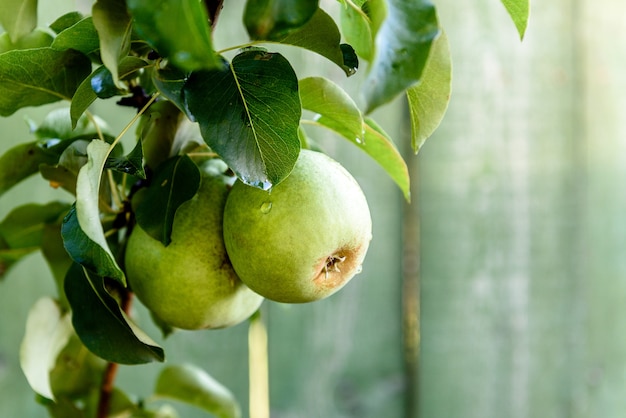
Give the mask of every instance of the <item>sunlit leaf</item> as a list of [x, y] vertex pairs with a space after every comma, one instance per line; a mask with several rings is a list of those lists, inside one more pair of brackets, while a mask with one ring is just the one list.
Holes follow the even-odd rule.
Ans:
[[132, 19], [127, 10], [125, 0], [97, 0], [92, 9], [93, 23], [98, 33], [100, 41], [100, 53], [102, 61], [111, 73], [116, 84], [119, 84], [118, 67], [121, 59], [127, 55], [130, 49], [132, 23]]
[[432, 44], [440, 33], [435, 7], [429, 0], [416, 0], [412, 1], [396, 0], [389, 0], [386, 18], [376, 34], [376, 52], [367, 77], [363, 85], [363, 91], [366, 101], [366, 113], [370, 113], [376, 108], [390, 101], [406, 89], [420, 80], [429, 56]]
[[348, 42], [355, 50], [360, 57], [368, 61], [372, 60], [374, 52], [374, 39], [369, 18], [365, 12], [357, 5], [353, 1], [340, 8], [340, 19], [342, 32]]
[[22, 37], [30, 33], [37, 26], [37, 0], [2, 0], [2, 7], [0, 7], [0, 24], [9, 34], [12, 42], [16, 42]]
[[503, 4], [507, 10], [513, 21], [519, 34], [520, 39], [523, 39], [527, 28], [530, 12], [530, 4], [529, 0], [501, 0]]
[[84, 17], [80, 12], [76, 11], [71, 11], [57, 18], [54, 22], [49, 25], [49, 28], [53, 31], [58, 34], [81, 21]]
[[91, 72], [91, 64], [89, 59], [81, 53], [73, 50], [59, 51], [49, 48], [41, 48], [25, 50], [15, 50], [0, 54], [0, 116], [9, 116], [19, 109], [28, 106], [37, 106], [65, 99], [69, 100], [78, 86]]
[[206, 10], [202, 2], [195, 0], [128, 0], [127, 4], [134, 18], [136, 31], [164, 57], [168, 58], [179, 68], [190, 71], [204, 69], [222, 68], [223, 62], [213, 50], [211, 31]]
[[19, 38], [16, 42], [12, 42], [7, 32], [0, 34], [0, 54], [11, 50], [16, 50], [38, 48], [49, 47], [53, 41], [52, 35], [46, 30], [42, 28], [36, 28], [35, 30]]
[[51, 46], [54, 49], [61, 50], [74, 49], [87, 55], [96, 53], [100, 48], [100, 42], [97, 30], [94, 25], [92, 17], [86, 17], [63, 30], [56, 36]]
[[441, 36], [434, 42], [429, 60], [424, 71], [421, 82], [407, 89], [407, 95], [410, 113], [412, 130], [412, 148], [417, 153], [426, 140], [438, 127], [446, 112], [450, 98], [451, 90], [452, 68], [448, 40], [443, 31]]
[[65, 291], [73, 311], [72, 323], [76, 332], [83, 343], [90, 351], [106, 360], [122, 364], [139, 364], [164, 360], [164, 351], [132, 322], [121, 309], [118, 303], [105, 288], [102, 278], [89, 273], [79, 265], [75, 264], [70, 268], [65, 281]]
[[340, 43], [341, 35], [334, 20], [325, 12], [321, 8], [317, 10], [310, 20], [304, 25], [294, 30], [289, 32], [286, 36], [276, 39], [277, 42], [301, 47], [317, 53], [323, 56], [336, 64], [345, 71], [348, 76], [353, 75], [358, 67], [358, 59], [355, 53], [345, 46], [343, 50]]
[[200, 183], [200, 173], [197, 167], [188, 156], [185, 155], [168, 160], [159, 166], [149, 186], [141, 193], [139, 202], [136, 208], [136, 216], [138, 224], [151, 236], [166, 245], [170, 244], [173, 221], [176, 211], [181, 204], [189, 200], [197, 193]]
[[310, 77], [301, 80], [299, 82], [302, 107], [315, 113], [314, 122], [331, 129], [349, 140], [358, 142], [363, 140], [364, 133], [363, 118], [360, 111], [357, 106], [349, 95], [337, 85], [328, 79], [320, 77]]
[[290, 32], [299, 28], [307, 23], [313, 16], [318, 8], [319, 0], [302, 0], [298, 1], [284, 0], [247, 0], [244, 16], [244, 23], [249, 34], [252, 39], [271, 40], [276, 40], [284, 37]]
[[188, 365], [172, 365], [163, 369], [157, 379], [155, 390], [155, 396], [174, 399], [201, 408], [219, 418], [241, 418], [241, 409], [234, 395], [224, 386], [203, 370], [194, 366]]
[[297, 78], [290, 64], [282, 55], [258, 50], [249, 50], [235, 56], [230, 67], [223, 71], [204, 71], [191, 74], [182, 91], [188, 111], [200, 125], [204, 140], [229, 166], [243, 182], [253, 186], [268, 189], [288, 176], [298, 157], [300, 146], [298, 131], [301, 107], [298, 91]]
[[26, 324], [25, 334], [20, 347], [20, 365], [32, 389], [37, 393], [49, 399], [54, 399], [50, 383], [50, 371], [54, 368], [57, 356], [66, 344], [73, 333], [69, 314], [64, 314], [55, 301], [47, 297], [38, 300], [30, 310]]
[[99, 189], [103, 170], [110, 151], [110, 145], [100, 140], [93, 140], [87, 148], [88, 156], [88, 162], [79, 171], [77, 181], [77, 199], [75, 205], [63, 222], [62, 233], [66, 249], [74, 261], [86, 267], [95, 273], [104, 277], [111, 277], [125, 284], [125, 276], [117, 264], [106, 240], [100, 219], [99, 200]]
[[[101, 133], [105, 139], [112, 139], [112, 135], [108, 124], [98, 116], [87, 117], [83, 116], [73, 125], [71, 121], [69, 107], [55, 109], [48, 113], [42, 122], [35, 129], [34, 134], [41, 140], [48, 139], [47, 143], [47, 148], [53, 151], [61, 152], [68, 144], [62, 144], [63, 140], [91, 139], [96, 138]], [[63, 147], [59, 151], [59, 146]]]

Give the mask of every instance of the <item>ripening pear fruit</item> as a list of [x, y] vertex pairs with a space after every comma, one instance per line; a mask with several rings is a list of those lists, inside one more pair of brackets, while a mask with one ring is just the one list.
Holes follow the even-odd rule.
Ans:
[[224, 175], [203, 176], [197, 195], [177, 208], [172, 227], [171, 242], [167, 247], [146, 233], [139, 225], [135, 226], [128, 240], [125, 259], [127, 277], [132, 289], [143, 304], [164, 322], [176, 328], [189, 329], [221, 328], [237, 324], [251, 316], [259, 307], [263, 299], [239, 280], [230, 263], [223, 243], [222, 224], [223, 209], [230, 186]]
[[271, 300], [288, 303], [298, 303], [314, 301], [330, 296], [344, 286], [355, 274], [359, 273], [372, 237], [372, 223], [367, 201], [358, 183], [344, 167], [325, 154], [308, 150], [302, 150], [293, 170], [287, 178], [268, 191], [249, 186], [238, 180], [233, 186], [227, 200], [224, 212], [224, 240], [229, 257], [238, 276], [250, 289]]

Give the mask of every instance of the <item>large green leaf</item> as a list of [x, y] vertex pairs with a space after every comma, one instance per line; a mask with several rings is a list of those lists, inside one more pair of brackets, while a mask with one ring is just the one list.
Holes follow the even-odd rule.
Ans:
[[69, 315], [63, 313], [58, 304], [50, 298], [45, 297], [38, 300], [33, 306], [29, 312], [26, 324], [25, 334], [20, 347], [20, 365], [32, 389], [41, 396], [50, 399], [54, 399], [50, 381], [50, 371], [54, 368], [57, 356], [66, 344], [73, 332]]
[[16, 42], [22, 37], [30, 33], [37, 26], [37, 0], [2, 0], [2, 4], [0, 8], [0, 24], [9, 34], [12, 42]]
[[128, 7], [133, 16], [136, 31], [163, 56], [168, 58], [179, 68], [190, 71], [204, 69], [222, 68], [223, 62], [213, 50], [211, 31], [206, 10], [202, 2], [195, 0], [128, 0]]
[[110, 145], [103, 141], [93, 139], [87, 148], [88, 156], [88, 162], [79, 171], [77, 181], [77, 201], [63, 222], [62, 233], [65, 246], [72, 259], [100, 276], [113, 278], [125, 285], [125, 278], [115, 259], [107, 242], [100, 219], [99, 192], [103, 169], [110, 152]]
[[353, 2], [343, 4], [340, 10], [340, 20], [343, 34], [347, 41], [355, 50], [358, 56], [368, 61], [372, 60], [374, 52], [374, 39], [370, 19], [364, 10]]
[[176, 211], [181, 204], [189, 200], [197, 193], [200, 183], [200, 173], [197, 167], [189, 157], [185, 155], [167, 160], [159, 166], [150, 184], [138, 197], [139, 202], [136, 209], [136, 216], [138, 224], [151, 236], [166, 245], [170, 244], [173, 221]]
[[100, 53], [102, 61], [111, 73], [116, 84], [118, 83], [118, 67], [121, 59], [127, 55], [130, 49], [131, 41], [132, 23], [132, 19], [127, 10], [125, 0], [97, 0], [92, 9], [93, 23], [98, 33], [100, 41]]
[[102, 278], [92, 274], [77, 264], [73, 264], [68, 273], [65, 280], [65, 291], [73, 312], [72, 323], [77, 334], [85, 346], [95, 354], [109, 361], [122, 364], [139, 364], [164, 360], [164, 351], [132, 322], [123, 311], [117, 302], [106, 289]]
[[192, 73], [183, 89], [183, 95], [188, 112], [200, 125], [204, 140], [229, 166], [244, 183], [267, 190], [288, 176], [296, 162], [300, 147], [298, 129], [301, 112], [297, 78], [290, 64], [282, 55], [258, 50], [247, 50], [234, 58], [230, 67], [222, 71], [215, 70]]
[[47, 47], [38, 49], [14, 50], [0, 54], [0, 116], [9, 116], [19, 109], [28, 106], [38, 106], [64, 99], [69, 100], [82, 80], [91, 73], [91, 62], [86, 56], [79, 52], [72, 50], [60, 51]]
[[241, 418], [241, 409], [234, 395], [224, 386], [203, 370], [189, 364], [168, 366], [162, 370], [157, 379], [155, 390], [155, 395], [180, 401], [201, 408], [219, 418]]
[[501, 0], [506, 9], [511, 17], [515, 25], [521, 39], [523, 39], [527, 28], [530, 12], [530, 4], [529, 0]]
[[306, 24], [294, 30], [289, 32], [286, 36], [276, 39], [277, 42], [301, 47], [317, 53], [327, 58], [345, 71], [348, 76], [353, 75], [358, 67], [358, 58], [352, 49], [346, 45], [340, 45], [341, 35], [334, 20], [325, 12], [321, 9], [317, 9], [315, 13]]
[[15, 185], [38, 171], [41, 164], [54, 164], [58, 159], [58, 155], [42, 147], [40, 141], [24, 143], [15, 146], [6, 151], [0, 158], [0, 195], [1, 195]]
[[244, 23], [249, 34], [252, 39], [263, 40], [276, 40], [284, 37], [290, 32], [299, 28], [307, 23], [313, 16], [318, 8], [319, 0], [301, 0], [297, 1], [287, 0], [247, 0], [244, 16]]
[[412, 148], [417, 153], [427, 138], [436, 130], [444, 116], [450, 100], [452, 73], [452, 66], [447, 36], [443, 31], [441, 36], [434, 42], [431, 54], [423, 74], [421, 82], [407, 89], [407, 95], [410, 113], [412, 130]]
[[366, 113], [370, 113], [374, 109], [390, 101], [406, 89], [420, 80], [428, 59], [432, 44], [440, 33], [435, 7], [429, 0], [390, 0], [386, 17], [376, 35], [376, 52], [367, 77], [363, 85], [363, 91], [366, 101]]
[[51, 46], [54, 49], [61, 50], [74, 49], [87, 55], [94, 54], [100, 49], [100, 42], [98, 34], [93, 22], [92, 16], [82, 19], [59, 33], [55, 38]]

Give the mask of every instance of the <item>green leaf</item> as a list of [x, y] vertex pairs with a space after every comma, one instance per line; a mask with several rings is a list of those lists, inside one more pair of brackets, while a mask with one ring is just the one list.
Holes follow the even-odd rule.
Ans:
[[103, 64], [108, 68], [112, 75], [115, 83], [119, 85], [118, 68], [121, 59], [127, 55], [130, 49], [131, 41], [132, 23], [132, 19], [127, 10], [125, 0], [97, 0], [92, 9], [93, 23], [98, 33], [100, 41], [100, 52]]
[[373, 60], [374, 50], [374, 39], [369, 18], [363, 10], [352, 2], [340, 8], [340, 21], [343, 35], [348, 43], [353, 47], [359, 56], [368, 61]]
[[22, 37], [30, 33], [37, 26], [37, 0], [3, 0], [0, 9], [0, 23], [5, 30], [9, 33], [12, 42], [16, 42]]
[[171, 158], [159, 166], [151, 181], [150, 186], [143, 190], [136, 208], [136, 215], [137, 223], [151, 236], [166, 245], [170, 244], [173, 221], [176, 211], [180, 205], [189, 200], [197, 193], [200, 183], [200, 173], [197, 167], [187, 155]]
[[95, 54], [100, 48], [100, 40], [96, 29], [92, 17], [86, 17], [63, 30], [56, 36], [51, 46], [54, 49], [64, 51], [62, 50], [73, 49], [79, 51], [87, 55]]
[[244, 15], [244, 23], [250, 37], [257, 40], [276, 40], [284, 37], [290, 32], [299, 28], [306, 24], [313, 16], [318, 8], [319, 0], [301, 0], [296, 2], [289, 0], [248, 0], [246, 4]]
[[366, 113], [370, 113], [376, 108], [390, 101], [406, 89], [420, 80], [428, 59], [432, 44], [440, 33], [435, 7], [427, 0], [416, 0], [412, 1], [398, 0], [390, 0], [388, 4], [389, 9], [386, 17], [382, 25], [376, 34], [376, 53], [363, 87], [363, 91], [366, 101]]
[[63, 314], [57, 303], [50, 298], [45, 297], [38, 300], [30, 310], [27, 318], [25, 334], [20, 347], [20, 365], [32, 389], [37, 393], [46, 398], [54, 400], [54, 396], [50, 384], [50, 371], [54, 368], [57, 357], [72, 335], [72, 328], [69, 314]]
[[35, 30], [20, 38], [16, 42], [12, 42], [7, 32], [0, 34], [0, 54], [11, 50], [31, 49], [36, 48], [49, 47], [53, 41], [53, 37], [46, 29], [40, 28], [35, 28]]
[[76, 332], [83, 343], [91, 352], [108, 361], [123, 364], [139, 364], [164, 360], [164, 351], [132, 322], [121, 309], [118, 303], [105, 288], [103, 279], [89, 273], [79, 265], [73, 264], [66, 277], [65, 284], [65, 291], [73, 311], [72, 323]]
[[89, 117], [84, 116], [77, 120], [77, 124], [72, 124], [70, 116], [70, 109], [64, 106], [63, 108], [55, 109], [48, 113], [42, 122], [33, 133], [42, 141], [47, 139], [47, 147], [52, 151], [59, 153], [72, 141], [79, 139], [92, 139], [98, 137], [100, 133], [108, 140], [112, 139], [113, 137], [106, 122], [97, 116]]
[[114, 170], [126, 174], [140, 178], [145, 180], [146, 176], [143, 166], [143, 153], [141, 141], [137, 141], [136, 145], [128, 155], [120, 157], [110, 157], [106, 160], [105, 168]]
[[89, 107], [98, 97], [91, 86], [91, 81], [95, 71], [91, 75], [84, 79], [77, 88], [71, 102], [70, 111], [71, 120], [72, 126], [75, 126], [79, 118], [83, 116], [84, 113]]
[[230, 67], [223, 71], [207, 71], [192, 73], [182, 91], [188, 112], [200, 125], [202, 136], [212, 150], [219, 154], [240, 179], [247, 184], [267, 190], [288, 176], [296, 162], [300, 147], [298, 129], [301, 110], [297, 78], [290, 64], [282, 55], [258, 50], [247, 50], [234, 58]]
[[17, 145], [5, 152], [0, 158], [0, 195], [38, 171], [41, 164], [53, 164], [58, 160], [58, 156], [42, 147], [40, 141], [35, 141]]
[[360, 111], [357, 106], [349, 95], [337, 85], [328, 79], [320, 77], [309, 77], [299, 81], [301, 99], [303, 108], [316, 113], [314, 122], [330, 129], [342, 136], [353, 142], [359, 143], [364, 141], [364, 122]]
[[196, 406], [220, 418], [241, 418], [241, 409], [234, 395], [224, 386], [203, 370], [194, 366], [186, 364], [169, 366], [163, 369], [157, 379], [155, 390], [155, 396], [170, 398]]
[[372, 157], [387, 173], [402, 191], [406, 200], [410, 202], [410, 179], [407, 165], [394, 143], [387, 133], [370, 118], [366, 118], [365, 123], [365, 140], [361, 143], [356, 143], [356, 145]]
[[290, 32], [285, 36], [277, 39], [277, 42], [301, 47], [317, 53], [327, 58], [345, 71], [348, 76], [353, 75], [358, 67], [358, 59], [352, 48], [344, 45], [340, 44], [341, 35], [334, 20], [325, 12], [318, 8], [315, 13], [306, 24]]
[[520, 40], [523, 40], [528, 23], [530, 12], [530, 4], [529, 0], [501, 0], [512, 19], [520, 36]]
[[14, 50], [0, 54], [0, 116], [9, 116], [19, 109], [28, 106], [37, 106], [65, 99], [69, 100], [73, 95], [80, 82], [91, 73], [91, 63], [88, 58], [81, 53], [73, 50], [59, 51], [49, 48], [44, 48], [24, 50]]
[[69, 305], [63, 287], [64, 279], [65, 275], [72, 263], [72, 261], [64, 247], [61, 232], [61, 218], [53, 224], [44, 224], [42, 234], [41, 251], [55, 281], [58, 296], [57, 298], [58, 302], [63, 309], [69, 309]]
[[55, 224], [59, 225], [62, 218], [70, 208], [70, 205], [60, 202], [51, 202], [47, 204], [26, 204], [13, 209], [0, 223], [0, 237], [5, 244], [10, 248], [16, 249], [21, 248], [38, 248], [42, 245], [45, 226]]
[[[181, 111], [186, 112], [188, 111], [184, 102], [183, 93], [183, 89], [188, 75], [176, 68], [169, 66], [168, 67], [154, 71], [152, 77], [153, 83], [162, 95], [168, 99], [178, 107]], [[193, 116], [189, 115], [192, 120]]]
[[117, 264], [106, 240], [100, 219], [99, 200], [99, 189], [105, 163], [110, 151], [110, 145], [100, 140], [93, 140], [87, 148], [88, 162], [79, 171], [77, 181], [77, 201], [63, 222], [62, 233], [66, 249], [74, 261], [86, 267], [95, 273], [104, 277], [111, 277], [125, 285], [125, 276]]
[[72, 11], [65, 14], [56, 19], [53, 23], [49, 25], [51, 30], [58, 34], [81, 21], [84, 17], [80, 12], [76, 11]]
[[441, 36], [434, 42], [431, 54], [423, 74], [421, 82], [407, 89], [407, 95], [410, 113], [412, 130], [412, 148], [417, 153], [426, 140], [438, 127], [446, 112], [450, 98], [451, 90], [452, 68], [450, 53], [447, 37], [443, 31]]
[[135, 30], [164, 57], [168, 58], [179, 68], [189, 71], [221, 68], [224, 64], [213, 49], [211, 31], [206, 10], [202, 2], [195, 0], [128, 0], [128, 7], [133, 16], [135, 24]]

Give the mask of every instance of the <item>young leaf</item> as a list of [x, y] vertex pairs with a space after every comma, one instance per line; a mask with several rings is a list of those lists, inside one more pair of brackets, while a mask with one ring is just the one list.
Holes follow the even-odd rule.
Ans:
[[73, 312], [72, 323], [76, 332], [83, 343], [90, 351], [102, 358], [109, 361], [122, 364], [139, 364], [164, 360], [164, 351], [132, 322], [124, 313], [117, 302], [105, 289], [103, 279], [88, 272], [78, 264], [73, 264], [68, 273], [65, 280], [65, 291]]
[[17, 145], [10, 149], [0, 156], [0, 196], [16, 184], [37, 172], [41, 164], [54, 164], [58, 159], [58, 155], [42, 147], [40, 141], [36, 141]]
[[30, 310], [26, 324], [25, 334], [20, 347], [20, 365], [32, 389], [43, 397], [54, 400], [54, 396], [50, 384], [50, 371], [54, 368], [57, 357], [72, 335], [72, 329], [70, 315], [63, 313], [55, 301], [47, 297], [38, 300]]
[[55, 38], [51, 46], [54, 49], [62, 51], [69, 49], [74, 49], [88, 55], [95, 54], [100, 48], [100, 42], [97, 30], [94, 25], [92, 17], [86, 17], [60, 32]]
[[317, 114], [314, 120], [314, 122], [327, 128], [331, 129], [351, 141], [358, 143], [364, 141], [364, 122], [360, 111], [357, 106], [349, 95], [337, 85], [328, 79], [320, 77], [311, 77], [300, 80], [299, 82], [302, 107]]
[[441, 36], [433, 43], [432, 51], [423, 74], [421, 82], [407, 89], [407, 95], [410, 113], [412, 130], [412, 148], [417, 153], [425, 141], [435, 130], [439, 125], [446, 111], [450, 98], [451, 90], [452, 68], [448, 40], [443, 31]]
[[169, 398], [190, 404], [203, 409], [219, 418], [241, 418], [241, 409], [234, 395], [224, 386], [203, 370], [194, 366], [186, 364], [169, 366], [163, 369], [157, 379], [155, 390], [155, 396]]
[[77, 179], [77, 199], [75, 205], [65, 219], [63, 223], [62, 234], [65, 246], [73, 260], [101, 276], [114, 278], [125, 285], [125, 278], [114, 257], [107, 243], [100, 220], [99, 199], [99, 189], [103, 170], [110, 151], [110, 145], [100, 140], [93, 140], [87, 148], [88, 162], [80, 169]]
[[317, 53], [327, 58], [345, 71], [346, 75], [353, 75], [358, 67], [358, 58], [351, 47], [340, 45], [341, 35], [334, 20], [325, 12], [321, 9], [317, 9], [315, 13], [307, 23], [300, 27], [290, 32], [285, 36], [277, 39], [277, 42], [301, 47]]
[[406, 1], [402, 0], [390, 0], [388, 4], [389, 9], [386, 17], [382, 25], [376, 34], [376, 53], [363, 87], [366, 103], [366, 113], [369, 113], [379, 106], [388, 102], [406, 89], [420, 80], [430, 52], [431, 46], [440, 33], [435, 7], [429, 0]]
[[356, 143], [356, 145], [372, 157], [387, 173], [402, 191], [406, 200], [410, 202], [410, 179], [407, 165], [393, 142], [387, 133], [370, 118], [366, 118], [365, 123], [365, 140], [361, 143]]
[[529, 0], [501, 0], [512, 19], [520, 36], [520, 40], [523, 40], [528, 23], [530, 12], [530, 4]]
[[133, 16], [136, 30], [144, 39], [158, 51], [161, 56], [169, 58], [175, 65], [184, 70], [191, 71], [205, 69], [221, 69], [224, 63], [214, 51], [212, 43], [211, 30], [208, 20], [208, 16], [202, 2], [195, 0], [127, 0], [128, 7]]
[[277, 40], [282, 38], [290, 32], [299, 28], [306, 24], [313, 16], [318, 8], [319, 0], [301, 0], [296, 2], [289, 0], [247, 0], [244, 16], [244, 23], [250, 37], [257, 40]]
[[116, 84], [119, 84], [118, 67], [120, 60], [127, 55], [130, 49], [132, 24], [132, 19], [127, 10], [125, 0], [97, 0], [92, 9], [93, 23], [98, 33], [100, 41], [100, 52], [102, 61], [111, 73]]
[[54, 22], [49, 25], [49, 28], [57, 34], [58, 34], [81, 21], [84, 17], [80, 12], [76, 11], [71, 11], [57, 18]]
[[369, 18], [363, 10], [352, 2], [340, 8], [340, 19], [342, 32], [348, 42], [355, 50], [358, 56], [368, 61], [372, 60], [374, 52], [374, 39]]
[[149, 186], [138, 196], [140, 200], [136, 209], [136, 215], [137, 223], [151, 236], [166, 245], [170, 244], [172, 227], [176, 211], [181, 204], [189, 200], [197, 193], [200, 183], [200, 173], [197, 167], [188, 156], [185, 155], [169, 159], [159, 166]]
[[229, 166], [244, 183], [267, 190], [288, 176], [296, 162], [300, 147], [298, 129], [301, 110], [297, 78], [290, 64], [282, 55], [258, 50], [247, 50], [234, 58], [230, 67], [223, 71], [205, 71], [192, 73], [183, 89], [183, 95], [188, 112], [200, 125], [203, 138], [207, 143]]
[[0, 116], [9, 116], [19, 109], [28, 106], [37, 106], [61, 100], [69, 100], [82, 80], [91, 73], [91, 62], [86, 56], [74, 50], [58, 51], [48, 47], [44, 48], [23, 50], [14, 50], [0, 54]]
[[141, 142], [137, 141], [136, 145], [128, 155], [119, 157], [109, 157], [106, 162], [105, 168], [114, 170], [126, 174], [140, 178], [145, 180], [146, 176], [143, 166], [143, 154]]
[[3, 0], [2, 8], [0, 6], [0, 24], [9, 34], [12, 42], [16, 42], [22, 37], [30, 33], [37, 26], [37, 0]]

